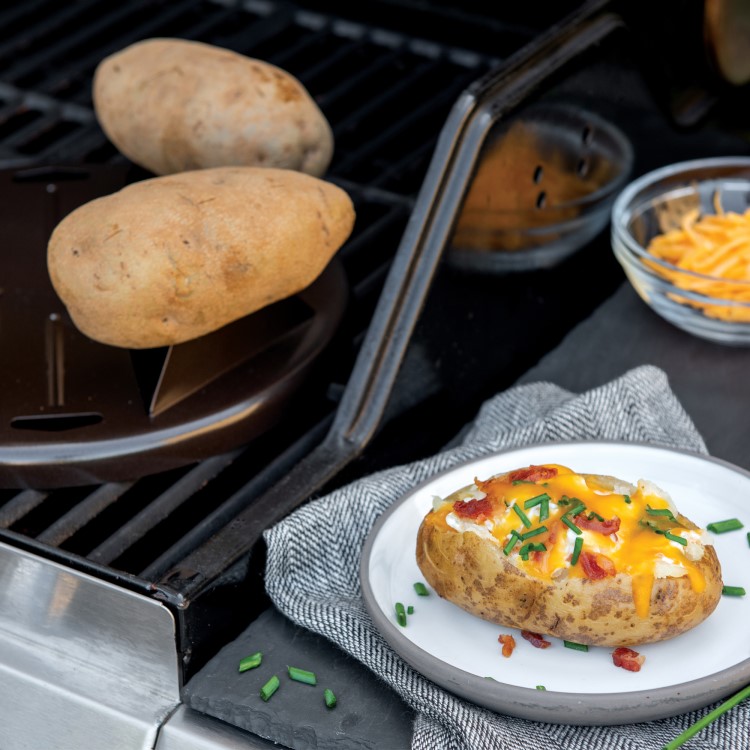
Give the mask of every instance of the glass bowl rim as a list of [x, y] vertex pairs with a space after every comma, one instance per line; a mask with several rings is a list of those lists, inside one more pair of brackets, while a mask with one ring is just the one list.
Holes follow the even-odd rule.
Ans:
[[[639, 269], [656, 279], [660, 280], [664, 286], [684, 295], [689, 291], [675, 285], [649, 268], [644, 261], [648, 261], [664, 268], [665, 270], [701, 281], [720, 282], [739, 289], [750, 288], [750, 280], [727, 279], [681, 268], [649, 253], [633, 236], [626, 226], [626, 222], [632, 214], [632, 203], [638, 194], [661, 179], [672, 177], [691, 170], [727, 167], [745, 167], [750, 171], [750, 156], [738, 156], [734, 157], [716, 157], [679, 162], [650, 171], [630, 183], [620, 194], [615, 201], [612, 208], [612, 229], [613, 239], [619, 241], [630, 255], [632, 260], [640, 260]], [[697, 301], [710, 301], [717, 304], [745, 307], [750, 306], [750, 301], [745, 302], [709, 296], [698, 292], [693, 292], [689, 295]], [[730, 180], [740, 180], [744, 178], [727, 176], [696, 178], [695, 182]], [[750, 174], [746, 179], [750, 193]]]

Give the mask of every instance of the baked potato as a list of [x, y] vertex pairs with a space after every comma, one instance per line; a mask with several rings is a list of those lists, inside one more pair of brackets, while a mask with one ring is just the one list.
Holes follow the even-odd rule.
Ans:
[[484, 620], [538, 634], [548, 635], [581, 644], [620, 647], [670, 639], [698, 625], [713, 612], [722, 594], [720, 563], [706, 533], [678, 512], [667, 494], [643, 479], [636, 486], [609, 476], [578, 474], [564, 466], [548, 464], [523, 468], [476, 482], [436, 501], [419, 526], [416, 550], [417, 563], [429, 585], [442, 597]]
[[204, 43], [180, 39], [157, 38], [139, 41], [102, 60], [96, 70], [93, 83], [93, 100], [96, 116], [106, 135], [120, 151], [134, 162], [158, 175], [222, 166], [255, 166], [293, 169], [319, 177], [325, 173], [333, 154], [333, 135], [328, 121], [303, 85], [291, 74], [271, 64]]
[[48, 245], [47, 263], [51, 281], [77, 328], [90, 338], [109, 345], [137, 349], [167, 346], [200, 337], [307, 287], [319, 276], [351, 232], [356, 215], [349, 194], [332, 183], [292, 170], [245, 167], [223, 167], [163, 176], [134, 183], [113, 194], [86, 203], [67, 215], [54, 229]]

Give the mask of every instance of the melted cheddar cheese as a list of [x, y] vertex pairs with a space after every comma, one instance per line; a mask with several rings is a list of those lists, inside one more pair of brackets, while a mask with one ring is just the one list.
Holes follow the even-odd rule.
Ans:
[[458, 532], [472, 532], [496, 542], [504, 554], [529, 575], [553, 581], [565, 576], [599, 578], [620, 574], [630, 575], [636, 612], [643, 617], [648, 615], [652, 588], [655, 578], [687, 576], [694, 591], [701, 593], [705, 587], [705, 580], [696, 563], [702, 556], [704, 547], [703, 532], [678, 514], [668, 496], [651, 483], [640, 481], [636, 487], [615, 480], [578, 474], [563, 465], [546, 464], [540, 467], [548, 476], [532, 481], [511, 479], [515, 472], [481, 481], [443, 500], [436, 498], [431, 522]]

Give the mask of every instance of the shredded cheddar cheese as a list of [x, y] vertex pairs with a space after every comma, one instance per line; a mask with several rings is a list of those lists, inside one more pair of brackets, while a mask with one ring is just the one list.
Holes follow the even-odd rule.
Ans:
[[[653, 238], [646, 249], [651, 255], [674, 266], [674, 271], [654, 262], [650, 267], [682, 289], [731, 302], [750, 303], [750, 208], [742, 214], [723, 211], [717, 191], [714, 198], [715, 215], [701, 215], [699, 209], [688, 210], [675, 227]], [[677, 301], [702, 309], [707, 316], [732, 321], [750, 321], [750, 307], [705, 303], [677, 295], [670, 295]]]

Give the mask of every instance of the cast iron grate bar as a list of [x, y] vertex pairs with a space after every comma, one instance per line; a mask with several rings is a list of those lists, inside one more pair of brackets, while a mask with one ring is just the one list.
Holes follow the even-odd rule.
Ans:
[[108, 507], [118, 500], [134, 483], [108, 483], [101, 486], [72, 508], [37, 536], [37, 540], [48, 545], [58, 547], [62, 545]]
[[[183, 20], [184, 13], [181, 7], [171, 8], [169, 13], [143, 22], [141, 25], [125, 34], [116, 29], [120, 35], [103, 46], [92, 51], [73, 63], [68, 64], [54, 71], [54, 75], [39, 86], [49, 94], [58, 94], [73, 84], [73, 79], [83, 79], [90, 80], [97, 65], [103, 58], [136, 41], [152, 36], [171, 36], [179, 32], [183, 38], [194, 39], [210, 35], [212, 28], [223, 22], [229, 11], [222, 13], [219, 18], [205, 19], [203, 23], [184, 29], [181, 24], [175, 28], [177, 22]], [[91, 102], [90, 87], [86, 87], [82, 100], [87, 103]]]
[[319, 422], [269, 464], [243, 485], [242, 490], [233, 493], [200, 523], [192, 528], [138, 574], [141, 578], [148, 581], [157, 581], [166, 573], [200, 545], [204, 543], [217, 531], [224, 526], [251, 502], [279, 480], [320, 442], [330, 427], [333, 420], [332, 413]]
[[[24, 45], [23, 54], [3, 73], [3, 77], [12, 81], [21, 88], [31, 86], [32, 82], [25, 80], [32, 74], [38, 80], [39, 68], [47, 66], [58, 57], [64, 58], [71, 50], [75, 50], [89, 38], [98, 36], [106, 29], [124, 21], [132, 12], [132, 8], [125, 4], [118, 6], [106, 6], [93, 0], [86, 5], [72, 4], [59, 16], [43, 18], [34, 28]], [[79, 17], [90, 9], [104, 9], [108, 7], [116, 8], [116, 12], [94, 19], [88, 19], [84, 22]], [[13, 57], [17, 55], [17, 50], [12, 50]], [[33, 85], [39, 82], [35, 79]]]
[[238, 449], [228, 454], [212, 457], [198, 464], [188, 473], [182, 477], [86, 556], [94, 562], [108, 565], [126, 553], [128, 549], [157, 524], [164, 520], [201, 487], [233, 462], [242, 451]]
[[0, 528], [7, 529], [16, 523], [25, 516], [44, 502], [48, 496], [49, 493], [31, 489], [20, 492], [0, 507]]

